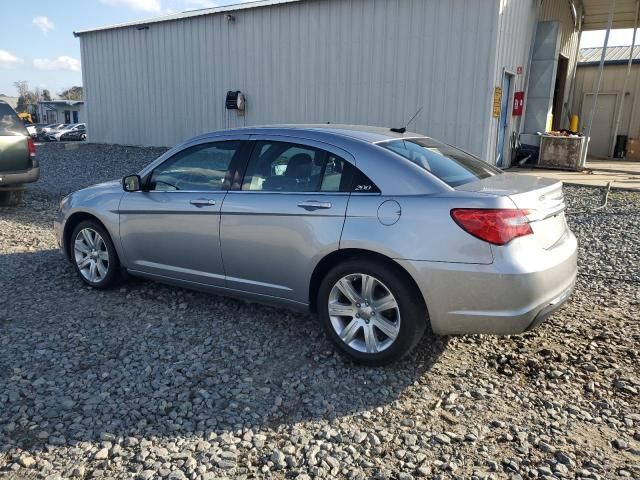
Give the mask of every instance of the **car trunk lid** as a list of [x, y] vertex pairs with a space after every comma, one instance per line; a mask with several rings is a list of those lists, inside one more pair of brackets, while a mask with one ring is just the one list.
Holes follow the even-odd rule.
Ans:
[[517, 208], [527, 212], [531, 228], [534, 233], [534, 237], [540, 246], [545, 249], [549, 249], [556, 245], [565, 235], [568, 229], [564, 213], [565, 205], [561, 182], [556, 180], [526, 175], [505, 173], [460, 186], [456, 190], [482, 193], [500, 196], [508, 196], [513, 202]]

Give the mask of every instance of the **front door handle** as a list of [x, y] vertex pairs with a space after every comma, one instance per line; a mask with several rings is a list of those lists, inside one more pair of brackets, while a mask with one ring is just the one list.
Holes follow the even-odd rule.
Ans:
[[319, 209], [329, 209], [333, 206], [331, 203], [326, 201], [309, 200], [298, 203], [298, 207], [303, 208], [306, 210], [311, 211]]
[[190, 204], [198, 207], [211, 206], [215, 205], [216, 201], [212, 199], [207, 199], [202, 198], [198, 199], [190, 200]]

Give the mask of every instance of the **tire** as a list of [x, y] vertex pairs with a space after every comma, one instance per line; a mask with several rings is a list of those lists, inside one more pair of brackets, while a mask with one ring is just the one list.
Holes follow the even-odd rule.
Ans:
[[85, 141], [86, 139], [86, 134], [82, 134], [80, 137], [80, 141]]
[[81, 222], [76, 226], [68, 240], [68, 247], [71, 261], [80, 278], [89, 286], [99, 289], [104, 289], [112, 287], [118, 284], [120, 279], [120, 265], [114, 245], [108, 233], [101, 224], [93, 220], [87, 220]]
[[8, 190], [0, 191], [0, 206], [19, 206], [22, 202], [24, 195], [24, 189], [17, 189], [15, 190]]
[[[341, 263], [330, 270], [322, 281], [318, 293], [317, 302], [319, 318], [327, 334], [340, 351], [358, 363], [369, 365], [384, 365], [399, 360], [410, 352], [416, 346], [423, 336], [428, 322], [427, 309], [420, 293], [413, 282], [401, 268], [379, 261], [360, 258], [352, 258]], [[365, 305], [359, 302], [364, 299]]]

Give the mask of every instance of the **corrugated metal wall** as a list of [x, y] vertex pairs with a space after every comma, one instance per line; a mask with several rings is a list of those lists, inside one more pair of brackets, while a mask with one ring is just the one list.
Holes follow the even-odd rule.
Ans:
[[[486, 157], [492, 92], [496, 75], [495, 66], [498, 0], [310, 0], [298, 3], [237, 11], [235, 24], [227, 22], [223, 13], [150, 25], [147, 30], [128, 28], [83, 34], [80, 38], [90, 140], [96, 142], [168, 146], [202, 132], [238, 125], [309, 122], [358, 123], [377, 125], [402, 125], [421, 105], [425, 109], [410, 128], [451, 143]], [[248, 96], [248, 112], [246, 118], [227, 113], [223, 106], [226, 90], [243, 90]], [[505, 33], [522, 35], [517, 28], [505, 26]]]
[[[497, 40], [496, 59], [493, 81], [493, 86], [502, 86], [503, 74], [506, 72], [514, 74], [514, 82], [509, 103], [508, 125], [505, 140], [507, 144], [513, 131], [519, 131], [520, 117], [512, 117], [511, 112], [513, 100], [513, 92], [525, 90], [530, 48], [536, 26], [539, 0], [499, 0], [498, 36]], [[487, 146], [488, 158], [494, 159], [496, 155], [496, 147], [499, 119], [489, 116], [489, 131], [487, 139]], [[522, 74], [518, 74], [518, 67], [522, 67]]]
[[[600, 92], [605, 93], [618, 93], [618, 101], [614, 118], [614, 123], [623, 102], [623, 114], [618, 134], [627, 135], [632, 138], [640, 138], [640, 65], [633, 65], [626, 91], [630, 95], [621, 95], [627, 70], [627, 65], [606, 65], [603, 72], [602, 82]], [[584, 98], [584, 94], [593, 92], [598, 73], [598, 66], [584, 66], [577, 69], [574, 99], [572, 103], [572, 110], [578, 114], [582, 113], [582, 105]], [[581, 118], [581, 127], [586, 122], [586, 118]]]

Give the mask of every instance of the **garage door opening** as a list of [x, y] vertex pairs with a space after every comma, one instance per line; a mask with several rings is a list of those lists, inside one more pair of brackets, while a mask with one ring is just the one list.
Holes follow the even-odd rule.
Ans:
[[558, 59], [557, 71], [554, 90], [552, 112], [553, 116], [552, 129], [555, 131], [562, 129], [563, 102], [564, 104], [565, 89], [568, 71], [569, 61], [567, 57], [560, 55]]

